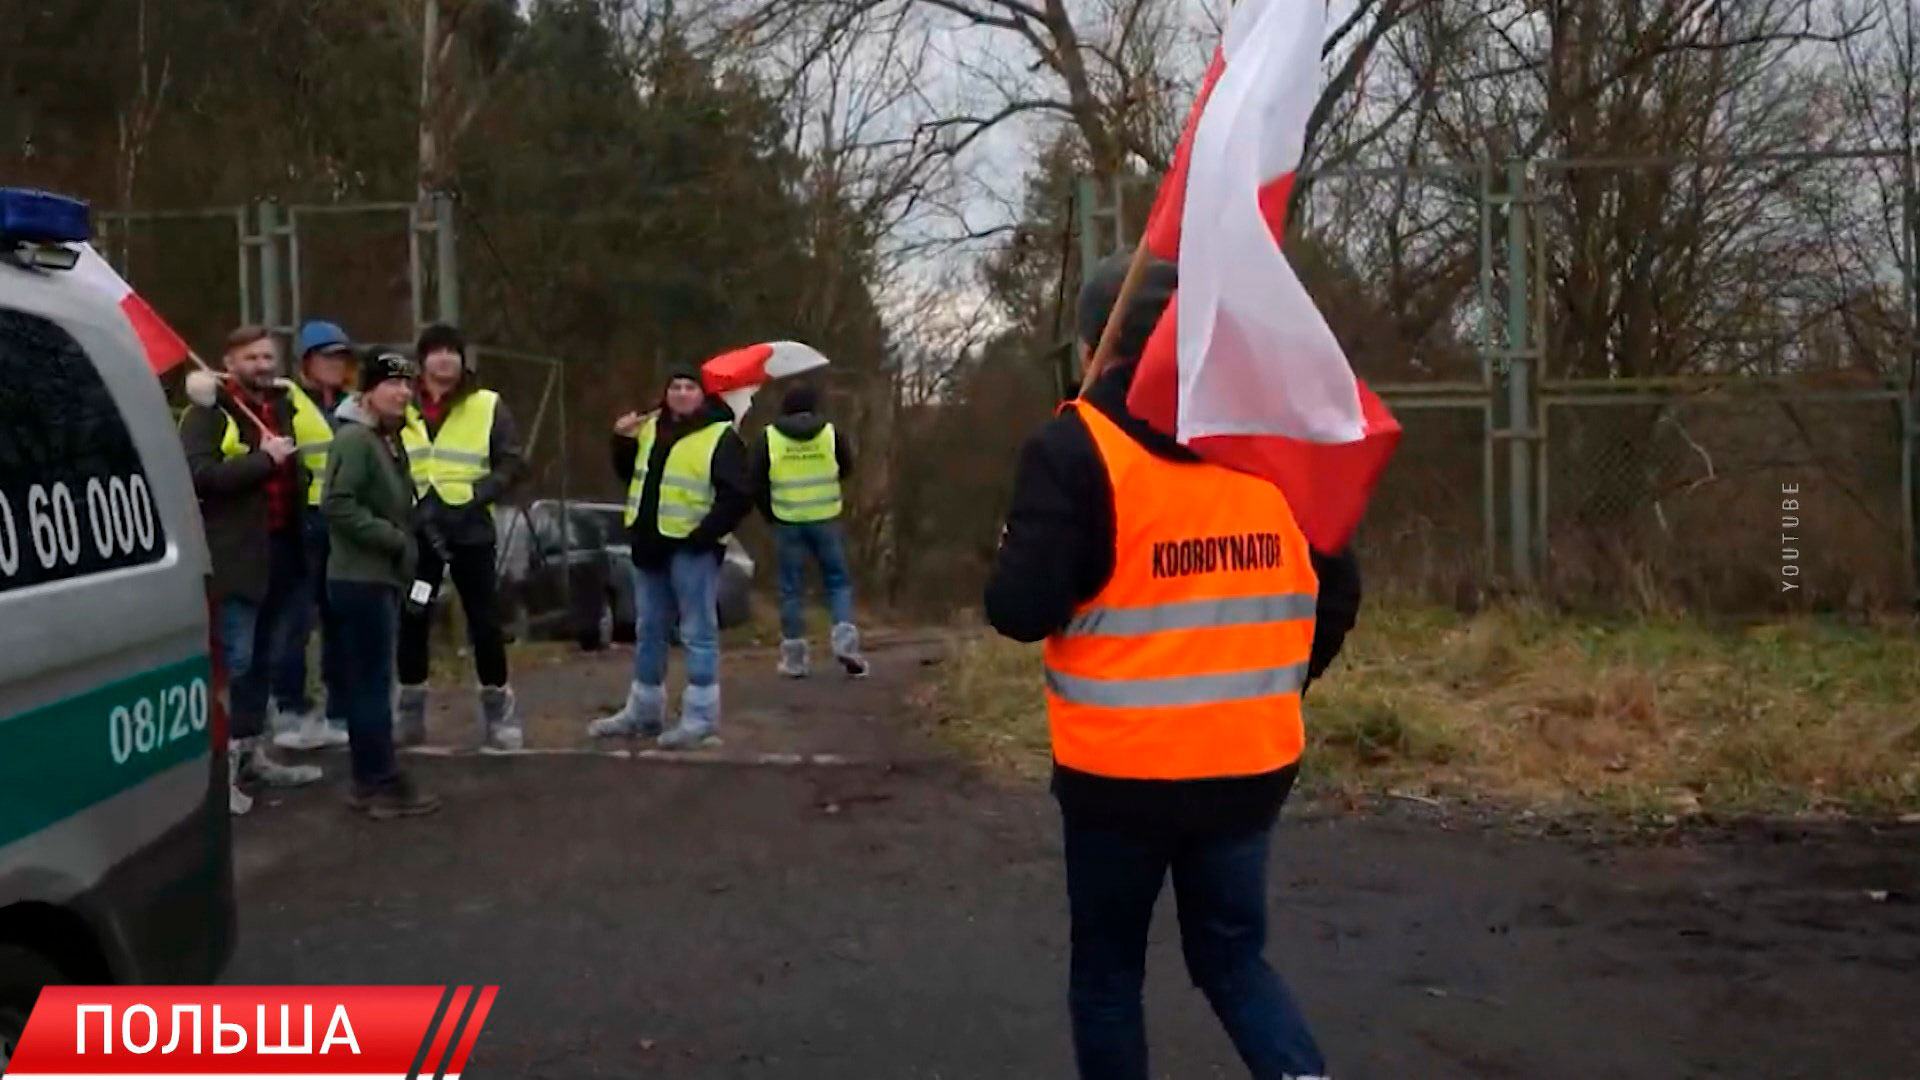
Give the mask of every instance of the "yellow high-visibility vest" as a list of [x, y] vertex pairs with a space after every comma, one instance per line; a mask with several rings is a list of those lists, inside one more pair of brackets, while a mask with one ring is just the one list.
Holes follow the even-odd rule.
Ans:
[[304, 467], [310, 472], [310, 482], [306, 495], [308, 506], [318, 507], [322, 500], [326, 469], [334, 432], [324, 413], [303, 389], [296, 384], [291, 386], [289, 394], [293, 407], [292, 428], [298, 454]]
[[[712, 509], [715, 501], [711, 476], [713, 455], [730, 424], [724, 421], [713, 421], [698, 431], [681, 436], [668, 451], [660, 480], [656, 528], [661, 536], [671, 539], [683, 539], [691, 534]], [[623, 519], [631, 527], [637, 518], [648, 473], [648, 466], [658, 430], [658, 417], [647, 419], [637, 435], [638, 446]]]
[[796, 524], [815, 523], [836, 519], [842, 511], [842, 489], [839, 476], [834, 426], [830, 422], [811, 438], [803, 440], [789, 436], [776, 427], [767, 428], [772, 509], [779, 521]]
[[419, 499], [431, 492], [437, 492], [442, 502], [452, 507], [472, 502], [477, 482], [489, 474], [491, 436], [499, 394], [483, 388], [461, 398], [453, 406], [436, 436], [429, 436], [424, 419], [416, 407], [410, 405], [402, 436]]
[[[220, 446], [223, 459], [231, 459], [243, 456], [252, 451], [241, 438], [240, 431], [230, 415], [221, 408], [220, 413], [224, 423], [223, 434]], [[182, 429], [189, 409], [183, 409], [177, 417], [176, 426]]]

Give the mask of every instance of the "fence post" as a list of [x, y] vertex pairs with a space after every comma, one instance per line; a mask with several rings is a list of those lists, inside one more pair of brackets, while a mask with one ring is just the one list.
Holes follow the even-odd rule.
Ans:
[[1902, 407], [1902, 457], [1903, 537], [1907, 565], [1910, 605], [1920, 611], [1920, 178], [1916, 174], [1920, 166], [1913, 145], [1908, 145], [1902, 161], [1903, 195], [1904, 298], [1907, 317], [1907, 378]]
[[1534, 584], [1534, 565], [1531, 532], [1531, 445], [1532, 435], [1530, 362], [1532, 355], [1527, 295], [1531, 279], [1528, 263], [1530, 197], [1526, 161], [1508, 162], [1507, 208], [1508, 212], [1507, 349], [1507, 411], [1505, 436], [1509, 441], [1509, 553], [1515, 584], [1524, 587]]
[[459, 279], [457, 261], [456, 213], [452, 195], [444, 191], [433, 194], [433, 209], [436, 244], [435, 273], [438, 289], [438, 316], [440, 321], [456, 325], [460, 323]]
[[257, 208], [259, 230], [259, 271], [261, 323], [270, 330], [279, 329], [283, 321], [282, 290], [282, 268], [280, 264], [279, 231], [279, 205], [271, 199], [260, 202]]

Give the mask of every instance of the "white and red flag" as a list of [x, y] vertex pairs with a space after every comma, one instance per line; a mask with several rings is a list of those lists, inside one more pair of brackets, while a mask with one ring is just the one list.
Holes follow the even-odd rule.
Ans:
[[735, 413], [736, 421], [743, 419], [757, 390], [768, 382], [829, 365], [827, 358], [812, 347], [796, 341], [774, 341], [737, 348], [711, 358], [702, 364], [703, 387], [708, 393], [719, 395]]
[[79, 260], [71, 272], [76, 278], [105, 295], [118, 306], [142, 345], [149, 366], [156, 375], [164, 374], [187, 360], [190, 354], [189, 346], [112, 267], [90, 244], [81, 244]]
[[1306, 538], [1318, 550], [1332, 552], [1347, 544], [1400, 437], [1400, 427], [1381, 401], [1354, 374], [1336, 338], [1282, 252], [1286, 210], [1304, 148], [1307, 123], [1317, 97], [1326, 5], [1319, 0], [1237, 0], [1188, 121], [1171, 170], [1160, 187], [1143, 242], [1155, 256], [1178, 264], [1179, 288], [1144, 350], [1128, 403], [1132, 412], [1210, 461], [1267, 478], [1282, 489]]

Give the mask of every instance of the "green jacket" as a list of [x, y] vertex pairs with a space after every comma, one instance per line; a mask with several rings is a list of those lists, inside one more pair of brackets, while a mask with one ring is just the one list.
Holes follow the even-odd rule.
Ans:
[[417, 554], [410, 524], [415, 498], [407, 457], [396, 433], [382, 436], [357, 399], [342, 405], [338, 412], [341, 422], [330, 451], [322, 505], [329, 533], [328, 579], [386, 584], [404, 589], [412, 580]]

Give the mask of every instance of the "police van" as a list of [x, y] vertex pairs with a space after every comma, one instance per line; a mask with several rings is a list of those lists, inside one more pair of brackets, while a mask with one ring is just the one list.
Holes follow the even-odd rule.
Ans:
[[218, 976], [232, 951], [235, 917], [223, 708], [209, 647], [206, 549], [189, 472], [161, 386], [117, 297], [74, 272], [91, 225], [86, 204], [37, 192], [0, 188], [0, 1073], [4, 1069], [40, 987], [52, 983], [206, 983]]

